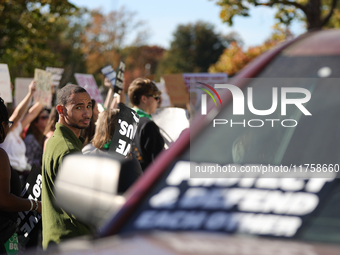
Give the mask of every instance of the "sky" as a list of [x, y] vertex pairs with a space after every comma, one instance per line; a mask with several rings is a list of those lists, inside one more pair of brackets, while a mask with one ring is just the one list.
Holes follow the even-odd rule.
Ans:
[[[226, 35], [233, 31], [239, 34], [244, 43], [244, 47], [255, 46], [262, 44], [270, 35], [275, 21], [274, 16], [276, 10], [268, 7], [261, 7], [251, 8], [250, 17], [235, 17], [233, 26], [229, 27], [226, 23], [223, 23], [219, 16], [221, 10], [220, 6], [216, 5], [214, 0], [144, 0], [68, 0], [72, 3], [79, 7], [85, 7], [90, 10], [100, 8], [106, 13], [119, 10], [124, 5], [128, 11], [136, 12], [136, 20], [143, 20], [150, 31], [150, 36], [146, 43], [149, 45], [157, 45], [162, 47], [168, 49], [173, 38], [173, 34], [179, 24], [184, 25], [198, 21], [205, 21], [214, 24], [216, 32]], [[305, 30], [301, 22], [295, 22], [291, 28], [294, 35], [303, 34]]]

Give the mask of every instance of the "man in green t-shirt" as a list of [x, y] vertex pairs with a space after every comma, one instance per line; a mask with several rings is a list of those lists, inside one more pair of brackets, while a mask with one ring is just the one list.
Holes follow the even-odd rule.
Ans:
[[61, 208], [57, 208], [53, 206], [55, 197], [54, 190], [56, 176], [64, 157], [68, 154], [81, 151], [84, 140], [80, 135], [80, 131], [89, 125], [92, 114], [92, 103], [89, 95], [84, 88], [77, 85], [67, 85], [58, 92], [57, 99], [57, 104], [56, 108], [59, 114], [59, 120], [56, 124], [56, 128], [54, 133], [47, 143], [45, 151], [43, 155], [42, 170], [42, 175], [43, 179], [42, 186], [42, 218], [43, 248], [45, 249], [52, 244], [57, 244], [66, 239], [73, 237], [90, 234], [90, 229], [85, 225], [81, 223], [72, 215], [67, 213]]

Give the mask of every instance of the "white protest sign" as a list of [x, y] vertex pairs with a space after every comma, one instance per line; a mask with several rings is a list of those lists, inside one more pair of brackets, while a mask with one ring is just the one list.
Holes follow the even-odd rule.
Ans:
[[63, 68], [47, 67], [46, 66], [46, 71], [50, 72], [51, 74], [52, 72], [52, 85], [55, 86], [59, 86], [60, 81], [62, 77], [62, 75], [64, 71], [64, 69]]
[[34, 100], [35, 102], [39, 102], [47, 106], [47, 107], [51, 107], [52, 99], [51, 85], [52, 79], [52, 74], [46, 71], [39, 69], [35, 69], [35, 72], [34, 79], [36, 82], [36, 90], [34, 94]]
[[103, 102], [102, 96], [101, 96], [99, 92], [98, 87], [94, 78], [92, 74], [84, 74], [74, 73], [75, 77], [79, 86], [83, 87], [88, 93], [91, 97], [93, 99], [97, 102], [102, 104]]
[[2, 97], [5, 103], [12, 103], [12, 98], [11, 87], [10, 76], [8, 66], [7, 64], [0, 64], [0, 97]]
[[166, 91], [165, 84], [163, 83], [156, 83], [157, 88], [161, 91], [162, 91], [162, 92], [161, 96], [162, 100], [160, 107], [169, 107], [171, 104], [170, 98]]
[[17, 106], [25, 97], [28, 94], [29, 90], [29, 84], [35, 79], [31, 78], [15, 78], [15, 105]]
[[185, 109], [172, 107], [168, 107], [164, 108], [157, 109], [156, 113], [152, 114], [153, 121], [160, 127], [160, 131], [164, 138], [165, 143], [169, 146], [171, 143], [176, 141], [184, 129], [189, 128], [189, 121], [187, 118], [187, 114]]

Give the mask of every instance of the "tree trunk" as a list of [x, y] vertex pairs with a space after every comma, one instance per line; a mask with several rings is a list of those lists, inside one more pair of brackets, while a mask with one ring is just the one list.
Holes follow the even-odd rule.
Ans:
[[309, 0], [309, 1], [306, 6], [306, 14], [305, 12], [307, 19], [307, 26], [308, 30], [316, 29], [320, 29], [322, 28], [321, 9], [321, 0]]

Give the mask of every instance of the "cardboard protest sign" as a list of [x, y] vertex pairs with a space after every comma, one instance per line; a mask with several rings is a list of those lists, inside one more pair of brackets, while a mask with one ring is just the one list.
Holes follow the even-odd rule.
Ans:
[[88, 93], [91, 97], [93, 99], [97, 102], [102, 104], [103, 102], [102, 96], [101, 96], [99, 92], [98, 87], [94, 78], [92, 74], [86, 74], [74, 73], [75, 77], [79, 86], [83, 87]]
[[109, 65], [105, 66], [105, 67], [101, 69], [101, 71], [104, 75], [105, 77], [109, 79], [113, 87], [114, 87], [116, 78], [116, 73], [112, 67], [111, 65]]
[[18, 105], [25, 97], [28, 94], [29, 90], [29, 84], [35, 79], [31, 78], [15, 78], [15, 101], [14, 99], [15, 105]]
[[189, 103], [189, 94], [187, 90], [183, 79], [183, 75], [181, 74], [173, 74], [169, 75], [163, 75], [162, 77], [163, 79], [168, 92], [169, 97], [172, 104], [177, 105], [175, 104], [181, 105]]
[[34, 100], [35, 102], [39, 102], [45, 105], [50, 108], [52, 103], [52, 92], [51, 88], [52, 78], [52, 74], [46, 71], [39, 69], [35, 69], [34, 79], [36, 82], [36, 91], [34, 94]]
[[[24, 189], [21, 194], [23, 198], [29, 198], [34, 200], [41, 201], [42, 178], [41, 171], [34, 165], [33, 165], [29, 175], [28, 174], [27, 182]], [[33, 211], [27, 211], [23, 212], [19, 212], [19, 216], [17, 222], [20, 236], [22, 234], [26, 239], [31, 235], [34, 228], [39, 222], [41, 218], [41, 215]]]
[[64, 71], [64, 69], [63, 68], [47, 67], [46, 66], [46, 71], [50, 72], [52, 75], [52, 85], [55, 86], [59, 86], [60, 81], [62, 77], [62, 75]]
[[130, 151], [131, 145], [135, 135], [138, 125], [139, 121], [139, 117], [135, 111], [124, 104], [120, 103], [119, 106], [118, 122], [115, 130], [109, 150], [111, 152], [115, 152], [121, 155], [126, 156]]
[[124, 62], [121, 61], [118, 68], [117, 69], [117, 73], [115, 82], [114, 91], [115, 93], [120, 94], [123, 88], [124, 74], [125, 70], [125, 66]]
[[12, 103], [12, 96], [11, 87], [10, 76], [8, 66], [7, 64], [0, 64], [0, 97], [2, 97], [5, 103]]

